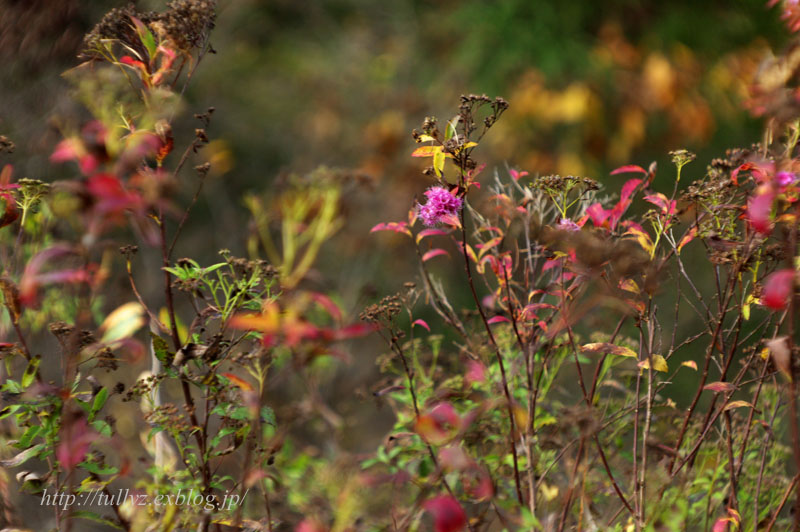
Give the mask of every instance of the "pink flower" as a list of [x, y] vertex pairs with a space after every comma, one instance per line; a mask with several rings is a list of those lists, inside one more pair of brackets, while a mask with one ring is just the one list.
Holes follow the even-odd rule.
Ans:
[[790, 172], [782, 171], [775, 174], [775, 182], [777, 185], [782, 187], [790, 185], [796, 182], [797, 178], [796, 174]]
[[427, 200], [426, 205], [417, 205], [417, 213], [426, 226], [433, 227], [448, 220], [447, 218], [455, 217], [463, 205], [462, 199], [454, 195], [444, 187], [439, 186], [435, 186], [428, 189], [425, 193]]
[[580, 226], [572, 220], [566, 218], [562, 218], [557, 225], [558, 229], [573, 232], [580, 231]]

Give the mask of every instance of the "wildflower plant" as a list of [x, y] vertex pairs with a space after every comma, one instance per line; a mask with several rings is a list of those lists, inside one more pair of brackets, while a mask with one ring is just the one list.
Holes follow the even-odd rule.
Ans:
[[[380, 394], [394, 407], [398, 422], [377, 455], [361, 464], [369, 471], [383, 471], [386, 484], [403, 485], [406, 499], [396, 499], [386, 511], [404, 526], [429, 513], [436, 530], [474, 530], [494, 526], [509, 530], [601, 529], [605, 530], [784, 529], [799, 521], [786, 509], [797, 487], [798, 456], [795, 310], [798, 284], [796, 147], [797, 121], [785, 113], [770, 121], [765, 142], [747, 149], [731, 150], [702, 171], [686, 149], [670, 153], [674, 167], [663, 179], [656, 166], [626, 165], [601, 180], [570, 176], [536, 176], [514, 169], [479, 182], [481, 166], [472, 158], [480, 139], [507, 107], [503, 100], [471, 95], [462, 97], [459, 111], [442, 136], [434, 119], [427, 119], [413, 139], [425, 144], [411, 155], [431, 157], [434, 164], [423, 172], [438, 182], [426, 193], [428, 203], [409, 210], [408, 221], [383, 222], [372, 229], [405, 235], [419, 263], [422, 287], [404, 291], [377, 309], [365, 311], [364, 318], [379, 325], [390, 352], [380, 360], [381, 369], [394, 377]], [[434, 216], [435, 208], [449, 192], [460, 199], [458, 216]], [[471, 295], [471, 304], [459, 309], [451, 296], [460, 290]], [[617, 176], [630, 176], [614, 195], [603, 195]], [[678, 326], [693, 319], [695, 327]]]

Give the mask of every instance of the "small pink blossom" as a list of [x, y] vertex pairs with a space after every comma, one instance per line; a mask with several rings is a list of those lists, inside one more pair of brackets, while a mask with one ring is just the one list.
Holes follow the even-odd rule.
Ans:
[[580, 226], [572, 220], [566, 218], [562, 218], [557, 225], [558, 229], [567, 231], [572, 232], [580, 231]]
[[796, 182], [797, 178], [796, 174], [791, 172], [782, 171], [775, 174], [775, 182], [777, 185], [782, 187], [790, 185]]
[[439, 186], [435, 186], [428, 189], [425, 193], [427, 200], [426, 205], [417, 205], [417, 213], [425, 225], [431, 227], [435, 226], [446, 221], [447, 218], [456, 216], [463, 205], [462, 199], [454, 195], [444, 187]]

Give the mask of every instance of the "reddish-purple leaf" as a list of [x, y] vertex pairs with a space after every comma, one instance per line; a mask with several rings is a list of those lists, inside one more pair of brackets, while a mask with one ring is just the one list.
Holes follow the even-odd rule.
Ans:
[[424, 328], [428, 331], [430, 332], [431, 330], [429, 326], [425, 321], [421, 319], [416, 319], [412, 324], [412, 326], [417, 325], [418, 325]]
[[624, 173], [641, 173], [647, 175], [648, 171], [640, 166], [636, 165], [626, 165], [613, 170], [609, 175], [616, 175]]
[[83, 417], [79, 417], [61, 427], [59, 439], [59, 443], [56, 450], [56, 454], [59, 464], [68, 471], [72, 470], [76, 466], [84, 460], [92, 442], [96, 439], [98, 435], [88, 427], [87, 420]]
[[440, 403], [428, 413], [420, 415], [416, 420], [414, 430], [427, 442], [439, 445], [446, 443], [456, 435], [461, 425], [461, 419], [449, 403]]
[[511, 321], [507, 318], [503, 316], [498, 315], [488, 319], [487, 322], [489, 324], [501, 323], [505, 322], [509, 322]]
[[467, 370], [465, 378], [468, 383], [481, 383], [485, 381], [486, 377], [486, 369], [484, 365], [477, 361], [473, 360], [469, 360], [466, 365], [467, 365]]
[[433, 515], [434, 527], [435, 532], [458, 532], [464, 529], [467, 523], [466, 514], [458, 502], [451, 496], [442, 495], [429, 500], [424, 504], [424, 508]]
[[697, 226], [695, 225], [688, 231], [684, 235], [676, 248], [679, 255], [683, 247], [694, 239], [697, 234]]
[[774, 310], [782, 310], [788, 306], [794, 293], [795, 276], [796, 274], [793, 269], [782, 269], [771, 274], [764, 280], [761, 298], [761, 302], [766, 306]]
[[599, 203], [594, 203], [586, 209], [586, 213], [596, 227], [600, 227], [604, 226], [611, 215], [612, 214], [612, 210], [607, 210]]
[[774, 191], [768, 187], [765, 188], [759, 187], [755, 196], [751, 196], [748, 200], [746, 217], [753, 228], [759, 233], [766, 235], [770, 234], [772, 227], [771, 211], [775, 196]]
[[514, 180], [517, 181], [522, 177], [529, 175], [530, 174], [526, 171], [519, 171], [512, 169], [508, 171], [510, 172], [509, 173]]
[[418, 233], [416, 239], [417, 243], [418, 243], [425, 238], [429, 236], [442, 235], [448, 235], [450, 232], [440, 229], [430, 228], [422, 230]]
[[705, 385], [703, 389], [706, 390], [712, 391], [717, 393], [726, 392], [730, 391], [735, 390], [735, 386], [731, 383], [727, 382], [715, 382]]
[[342, 311], [336, 303], [326, 295], [318, 292], [311, 292], [310, 295], [313, 300], [323, 308], [335, 321], [341, 321], [342, 317]]
[[310, 518], [306, 518], [301, 521], [295, 528], [295, 532], [327, 532], [327, 529], [315, 519]]
[[676, 200], [669, 200], [664, 194], [660, 193], [656, 193], [644, 196], [645, 200], [657, 206], [661, 209], [662, 214], [671, 215], [675, 213], [676, 209]]
[[2, 210], [2, 215], [0, 215], [0, 228], [4, 227], [11, 224], [19, 218], [19, 214], [15, 198], [10, 193], [0, 193], [0, 197], [4, 203], [4, 206]]
[[435, 248], [425, 253], [422, 257], [422, 261], [425, 262], [437, 256], [448, 256], [449, 258], [449, 254], [446, 250], [439, 248]]
[[369, 232], [386, 231], [391, 231], [406, 234], [411, 237], [411, 233], [406, 222], [388, 222], [386, 223], [380, 223], [374, 226]]

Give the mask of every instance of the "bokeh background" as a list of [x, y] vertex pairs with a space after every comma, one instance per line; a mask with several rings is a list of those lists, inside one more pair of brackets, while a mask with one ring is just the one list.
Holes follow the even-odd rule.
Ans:
[[[531, 172], [586, 175], [617, 189], [623, 177], [610, 178], [607, 171], [622, 164], [658, 161], [666, 169], [668, 149], [686, 148], [698, 153], [701, 163], [731, 146], [757, 141], [760, 125], [741, 109], [749, 82], [770, 47], [780, 47], [785, 36], [776, 12], [760, 0], [657, 1], [625, 0], [556, 2], [522, 0], [396, 1], [345, 0], [220, 0], [218, 22], [212, 43], [218, 53], [207, 57], [186, 94], [187, 107], [183, 124], [188, 132], [196, 126], [191, 115], [213, 105], [216, 111], [209, 133], [213, 141], [203, 155], [212, 161], [214, 178], [206, 188], [183, 251], [198, 256], [225, 247], [244, 254], [243, 239], [230, 238], [245, 231], [248, 215], [240, 200], [245, 191], [265, 192], [284, 174], [309, 172], [321, 165], [341, 169], [363, 191], [350, 194], [349, 222], [328, 264], [329, 274], [339, 275], [347, 259], [360, 261], [360, 268], [347, 270], [382, 287], [409, 272], [396, 270], [391, 240], [381, 254], [367, 230], [377, 222], [401, 218], [429, 181], [419, 173], [424, 161], [407, 156], [414, 147], [409, 132], [429, 114], [447, 120], [455, 111], [459, 94], [471, 92], [505, 96], [512, 107], [486, 139], [479, 155], [492, 171], [512, 167]], [[0, 132], [16, 142], [16, 175], [54, 180], [72, 169], [52, 167], [47, 158], [63, 130], [80, 125], [81, 113], [61, 73], [77, 65], [82, 36], [107, 10], [126, 2], [107, 0], [0, 0]], [[139, 9], [162, 9], [163, 0], [139, 1]], [[701, 173], [705, 164], [696, 164], [691, 170]]]

